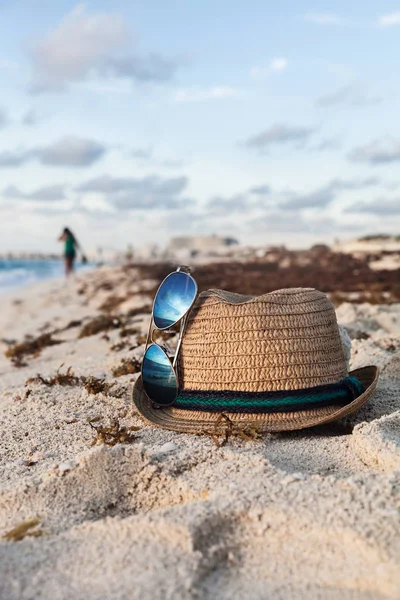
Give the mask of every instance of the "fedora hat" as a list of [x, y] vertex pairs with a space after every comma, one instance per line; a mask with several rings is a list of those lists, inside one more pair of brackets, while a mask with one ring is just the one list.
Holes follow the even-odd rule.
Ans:
[[218, 433], [226, 430], [226, 423], [261, 433], [301, 429], [331, 422], [349, 415], [359, 409], [375, 391], [378, 377], [378, 367], [368, 366], [348, 372], [347, 362], [333, 305], [324, 293], [311, 288], [292, 288], [279, 290], [256, 297], [242, 295], [221, 290], [209, 290], [199, 295], [189, 315], [181, 346], [177, 366], [180, 385], [179, 393], [173, 405], [161, 408], [154, 406], [144, 391], [141, 376], [135, 383], [132, 394], [135, 406], [146, 422], [171, 430], [190, 433]]

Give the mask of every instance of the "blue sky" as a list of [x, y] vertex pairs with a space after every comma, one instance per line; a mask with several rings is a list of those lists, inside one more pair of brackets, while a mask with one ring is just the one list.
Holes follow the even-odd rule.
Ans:
[[191, 2], [160, 0], [77, 3], [30, 0], [8, 3], [0, 1], [0, 81], [2, 92], [0, 99], [0, 250], [58, 251], [55, 239], [63, 226], [70, 226], [88, 249], [163, 244], [171, 235], [229, 233], [245, 243], [285, 244], [295, 246], [377, 232], [400, 233], [400, 144], [398, 64], [399, 60], [400, 4], [385, 2], [322, 3], [246, 1]]

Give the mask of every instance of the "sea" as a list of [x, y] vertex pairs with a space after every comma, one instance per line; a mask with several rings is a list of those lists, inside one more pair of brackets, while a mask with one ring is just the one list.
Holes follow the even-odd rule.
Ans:
[[[0, 259], [0, 294], [6, 292], [18, 289], [33, 283], [54, 278], [62, 277], [64, 274], [64, 264], [62, 260], [48, 259]], [[94, 266], [89, 264], [82, 265], [77, 263], [76, 270], [92, 268]]]

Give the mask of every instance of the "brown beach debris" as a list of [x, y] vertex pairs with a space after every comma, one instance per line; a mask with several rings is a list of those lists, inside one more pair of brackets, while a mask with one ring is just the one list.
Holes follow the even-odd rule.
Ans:
[[[214, 424], [214, 431], [208, 433], [215, 445], [220, 448], [226, 444], [231, 436], [237, 436], [246, 441], [251, 441], [256, 439], [261, 436], [254, 426], [249, 426], [247, 425], [243, 426], [235, 424], [225, 413], [221, 413], [218, 417]], [[221, 428], [221, 424], [226, 426]]]
[[139, 362], [136, 358], [131, 358], [127, 359], [122, 359], [121, 363], [113, 368], [112, 369], [112, 377], [118, 377], [129, 374], [135, 374], [140, 372], [141, 366]]
[[5, 351], [5, 356], [10, 359], [16, 367], [26, 366], [22, 359], [26, 356], [30, 356], [37, 357], [43, 348], [63, 343], [63, 340], [57, 340], [52, 337], [52, 333], [47, 333], [41, 335], [36, 338], [31, 338], [27, 339], [23, 342], [18, 343], [12, 346]]
[[125, 295], [124, 297], [112, 295], [111, 295], [99, 306], [99, 310], [108, 313], [115, 310], [116, 309], [124, 302], [129, 299]]
[[[82, 385], [88, 393], [94, 395], [100, 392], [116, 398], [120, 398], [126, 395], [127, 391], [125, 387], [121, 386], [115, 387], [117, 382], [110, 382], [103, 378], [99, 378], [92, 375], [84, 376], [76, 376], [73, 372], [70, 366], [65, 373], [61, 372], [62, 364], [58, 369], [55, 376], [48, 378], [43, 377], [39, 372], [35, 377], [30, 378], [25, 382], [25, 386], [32, 384], [41, 384], [49, 386], [59, 385], [62, 386], [75, 386]], [[28, 389], [26, 392], [25, 397], [26, 398], [31, 394], [32, 390]]]
[[96, 378], [95, 376], [89, 375], [88, 377], [82, 378], [83, 386], [89, 394], [93, 394], [94, 395], [101, 392], [108, 395], [112, 387], [115, 386], [115, 382], [108, 382], [103, 378]]
[[147, 304], [140, 307], [136, 307], [131, 309], [127, 311], [127, 317], [133, 317], [138, 315], [148, 313], [149, 315], [152, 311], [152, 307], [151, 304]]
[[137, 336], [136, 341], [137, 346], [139, 346], [146, 343], [147, 337], [145, 334], [142, 334]]
[[64, 374], [59, 370], [64, 366], [63, 362], [57, 370], [56, 375], [48, 379], [45, 378], [39, 374], [36, 375], [36, 377], [29, 378], [25, 383], [25, 387], [26, 386], [32, 383], [41, 383], [45, 385], [52, 386], [56, 385], [65, 386], [74, 386], [79, 384], [80, 378], [74, 375], [71, 365]]
[[101, 425], [93, 425], [94, 419], [89, 420], [89, 425], [97, 432], [91, 444], [93, 446], [103, 444], [110, 446], [114, 446], [118, 443], [132, 443], [135, 438], [135, 432], [141, 429], [141, 427], [135, 426], [129, 426], [121, 425], [117, 419], [111, 419], [109, 426]]
[[69, 329], [78, 327], [82, 325], [82, 320], [71, 320], [63, 329], [63, 330], [67, 330]]
[[19, 541], [27, 537], [40, 537], [45, 533], [41, 530], [33, 529], [39, 525], [41, 520], [37, 517], [23, 521], [19, 524], [9, 531], [2, 536], [2, 539], [9, 541]]
[[91, 336], [101, 332], [105, 332], [119, 327], [122, 325], [121, 319], [118, 317], [106, 314], [95, 317], [84, 325], [81, 330], [78, 337], [82, 338]]
[[128, 344], [128, 342], [126, 341], [122, 341], [114, 344], [110, 347], [110, 350], [115, 351], [117, 352], [122, 350], [125, 349]]
[[135, 335], [141, 332], [141, 328], [133, 326], [134, 327], [129, 327], [123, 326], [119, 333], [120, 338], [123, 338], [131, 335]]

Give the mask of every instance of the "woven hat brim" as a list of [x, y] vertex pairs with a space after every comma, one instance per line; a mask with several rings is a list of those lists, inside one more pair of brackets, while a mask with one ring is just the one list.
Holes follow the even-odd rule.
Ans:
[[[375, 366], [367, 366], [362, 368], [351, 371], [349, 375], [358, 378], [365, 390], [362, 394], [345, 406], [332, 405], [314, 409], [292, 412], [247, 414], [223, 412], [234, 424], [252, 427], [260, 433], [277, 432], [303, 429], [335, 421], [356, 412], [363, 406], [375, 391], [380, 370]], [[223, 433], [226, 427], [226, 423], [218, 421], [219, 413], [177, 409], [173, 407], [161, 408], [155, 408], [147, 396], [143, 388], [141, 377], [139, 377], [132, 390], [132, 399], [137, 409], [145, 421], [153, 425], [163, 428], [184, 433], [207, 434]]]

